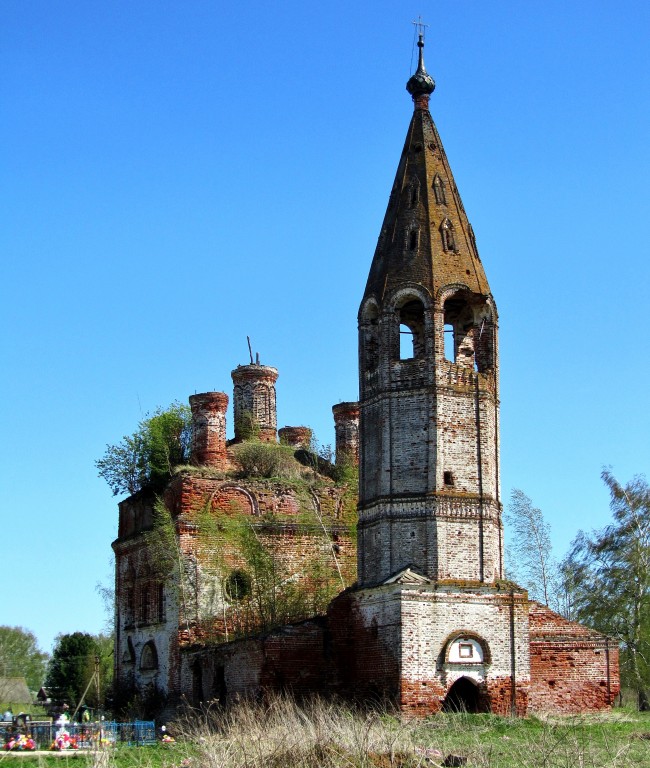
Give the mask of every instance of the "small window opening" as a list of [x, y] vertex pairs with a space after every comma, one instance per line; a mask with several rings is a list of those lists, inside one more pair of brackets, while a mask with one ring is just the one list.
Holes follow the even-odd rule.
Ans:
[[419, 187], [415, 184], [412, 188], [411, 193], [411, 198], [410, 202], [411, 206], [412, 207], [416, 206], [419, 200]]
[[409, 249], [412, 251], [416, 250], [418, 246], [419, 234], [419, 230], [411, 230], [409, 238]]
[[230, 573], [225, 582], [225, 591], [228, 598], [233, 601], [238, 601], [247, 597], [251, 594], [252, 586], [252, 580], [250, 575], [243, 569], [235, 569]]
[[459, 643], [459, 658], [473, 658], [473, 653], [474, 649], [472, 643]]
[[453, 473], [450, 471], [444, 471], [443, 476], [443, 481], [445, 486], [448, 486], [453, 487], [454, 485], [454, 480]]

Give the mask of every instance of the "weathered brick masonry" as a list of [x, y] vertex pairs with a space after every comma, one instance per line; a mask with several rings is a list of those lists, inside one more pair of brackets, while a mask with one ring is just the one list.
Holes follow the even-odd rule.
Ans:
[[[226, 679], [211, 680], [212, 661], [203, 673], [183, 648], [203, 648], [198, 658], [205, 659], [215, 647], [228, 647], [225, 658], [233, 659], [240, 644], [228, 642], [231, 636], [256, 630], [250, 617], [242, 615], [236, 601], [229, 600], [223, 583], [224, 575], [241, 572], [248, 566], [238, 543], [228, 536], [226, 522], [233, 519], [249, 519], [260, 542], [277, 557], [277, 562], [305, 592], [323, 588], [323, 578], [340, 587], [353, 582], [356, 569], [356, 543], [351, 534], [353, 496], [348, 489], [314, 473], [314, 482], [236, 478], [237, 458], [227, 448], [225, 437], [226, 394], [215, 392], [191, 396], [193, 431], [192, 459], [197, 469], [180, 471], [170, 481], [162, 494], [178, 552], [162, 551], [154, 529], [156, 495], [145, 490], [119, 503], [118, 539], [112, 544], [116, 555], [116, 678], [123, 691], [160, 692], [172, 704], [183, 696], [195, 698], [216, 689], [225, 697]], [[300, 427], [281, 430], [297, 450], [310, 443], [311, 430]], [[280, 681], [285, 673], [280, 669], [244, 679]], [[179, 583], [175, 564], [170, 563], [170, 556], [182, 563], [183, 575]], [[317, 585], [311, 579], [314, 563], [321, 563]], [[254, 646], [251, 641], [240, 646], [246, 659]], [[215, 522], [207, 535], [205, 531], [205, 514]], [[232, 688], [233, 694], [250, 689], [240, 682]], [[268, 402], [266, 389], [256, 390], [264, 402]], [[265, 379], [269, 368], [257, 365]], [[291, 669], [291, 656], [282, 657]], [[251, 658], [261, 658], [259, 649]], [[261, 647], [272, 647], [265, 641]]]
[[[503, 533], [500, 476], [498, 315], [469, 221], [428, 104], [434, 85], [424, 66], [421, 36], [418, 69], [407, 85], [414, 109], [359, 311], [359, 401], [334, 405], [337, 462], [359, 466], [357, 542], [350, 534], [350, 490], [323, 477], [313, 484], [236, 478], [236, 455], [226, 446], [225, 393], [204, 393], [190, 398], [194, 420], [193, 462], [197, 467], [174, 476], [163, 494], [173, 522], [181, 575], [175, 584], [161, 566], [151, 535], [154, 498], [142, 492], [121, 503], [116, 555], [116, 678], [122, 686], [144, 691], [155, 686], [174, 702], [182, 695], [196, 704], [213, 699], [224, 704], [269, 690], [340, 695], [361, 700], [391, 700], [406, 712], [421, 715], [460, 708], [504, 714], [595, 711], [611, 705], [619, 689], [618, 650], [611, 640], [528, 600], [527, 593], [503, 578]], [[355, 584], [339, 593], [323, 614], [264, 631], [243, 615], [236, 593], [247, 560], [227, 533], [227, 520], [238, 517], [250, 521], [256, 538], [278, 554], [278, 561], [304, 595], [318, 590], [310, 574], [315, 562], [343, 585]], [[255, 433], [268, 444], [277, 442], [275, 368], [252, 363], [233, 370], [235, 444]], [[305, 454], [312, 437], [307, 427], [285, 427], [278, 432], [283, 443]], [[208, 514], [217, 524], [210, 539], [200, 536], [199, 516]]]
[[557, 712], [596, 711], [611, 705], [619, 692], [619, 649], [614, 641], [575, 622], [568, 621], [545, 606], [531, 601], [529, 605], [531, 675], [530, 708], [539, 712]]

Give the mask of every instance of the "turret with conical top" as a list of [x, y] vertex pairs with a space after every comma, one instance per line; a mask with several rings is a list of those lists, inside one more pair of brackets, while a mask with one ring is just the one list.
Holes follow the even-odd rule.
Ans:
[[502, 544], [498, 457], [498, 392], [497, 313], [469, 222], [428, 105], [435, 83], [426, 71], [423, 55], [424, 39], [420, 34], [418, 68], [406, 85], [415, 105], [359, 312], [359, 336], [361, 433], [359, 523], [359, 583], [377, 584], [408, 565], [433, 580], [462, 580], [491, 582], [502, 575]]

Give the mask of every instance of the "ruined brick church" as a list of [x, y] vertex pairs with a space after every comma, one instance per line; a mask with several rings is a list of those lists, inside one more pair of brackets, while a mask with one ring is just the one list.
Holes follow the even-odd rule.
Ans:
[[[326, 466], [312, 465], [309, 483], [237, 475], [237, 446], [246, 442], [245, 415], [254, 416], [257, 441], [276, 445], [275, 368], [250, 362], [233, 370], [235, 439], [226, 441], [227, 394], [213, 392], [190, 396], [194, 427], [192, 465], [173, 476], [164, 492], [181, 569], [173, 579], [159, 568], [151, 536], [156, 500], [145, 490], [121, 502], [115, 551], [117, 610], [115, 658], [117, 686], [141, 693], [157, 690], [171, 708], [183, 699], [193, 704], [215, 700], [224, 704], [269, 690], [391, 701], [406, 713], [427, 714], [446, 708], [522, 715], [530, 711], [583, 712], [610, 706], [619, 690], [618, 649], [611, 639], [566, 619], [528, 598], [526, 591], [505, 580], [499, 457], [498, 314], [476, 243], [428, 104], [435, 84], [425, 69], [421, 36], [418, 68], [407, 84], [414, 108], [359, 311], [359, 402], [334, 405], [337, 461], [359, 466], [358, 490], [333, 479]], [[291, 583], [304, 590], [314, 589], [314, 562], [340, 593], [311, 615], [266, 628], [243, 622], [247, 575], [242, 553], [222, 532], [233, 516], [246, 520], [256, 539], [273, 547]], [[308, 454], [309, 430], [303, 426], [279, 429], [280, 441], [299, 457]], [[213, 518], [216, 532], [207, 548], [200, 541], [198, 511]], [[210, 570], [211, 559], [220, 560], [220, 569]]]

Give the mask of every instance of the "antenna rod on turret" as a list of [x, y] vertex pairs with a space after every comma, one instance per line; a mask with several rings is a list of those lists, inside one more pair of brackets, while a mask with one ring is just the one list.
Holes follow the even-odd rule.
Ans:
[[254, 361], [253, 360], [253, 356], [250, 338], [247, 334], [247, 340], [250, 358], [250, 364], [252, 365]]

